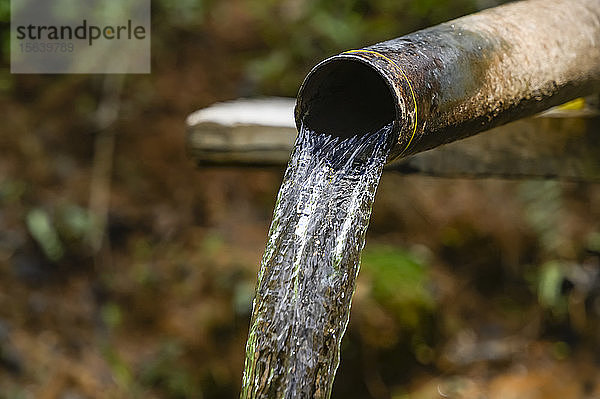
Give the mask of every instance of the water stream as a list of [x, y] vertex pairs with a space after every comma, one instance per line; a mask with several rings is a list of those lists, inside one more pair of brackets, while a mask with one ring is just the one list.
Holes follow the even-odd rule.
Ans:
[[389, 149], [392, 127], [391, 123], [379, 131], [346, 139], [320, 134], [301, 128], [279, 192], [265, 252], [262, 259], [246, 351], [246, 359], [241, 398], [329, 398], [339, 360], [340, 344], [349, 319], [350, 307], [360, 263], [360, 255], [364, 242], [376, 190]]

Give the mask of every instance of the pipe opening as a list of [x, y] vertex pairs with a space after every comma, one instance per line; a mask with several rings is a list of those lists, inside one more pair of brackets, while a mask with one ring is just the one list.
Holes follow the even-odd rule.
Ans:
[[376, 131], [395, 120], [396, 115], [395, 100], [384, 78], [372, 68], [362, 62], [346, 59], [333, 59], [316, 68], [308, 77], [299, 96], [300, 109], [297, 115], [310, 130], [344, 138]]

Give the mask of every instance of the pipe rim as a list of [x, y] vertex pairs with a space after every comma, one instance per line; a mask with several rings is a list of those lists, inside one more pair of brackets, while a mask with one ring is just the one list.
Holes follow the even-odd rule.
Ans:
[[[322, 73], [323, 69], [333, 63], [342, 62], [349, 62], [358, 63], [366, 67], [377, 75], [382, 80], [386, 87], [393, 104], [394, 112], [393, 120], [389, 121], [393, 123], [392, 131], [393, 143], [390, 153], [389, 160], [398, 156], [402, 151], [398, 147], [402, 124], [398, 122], [402, 120], [403, 112], [401, 102], [404, 103], [404, 99], [399, 97], [395, 83], [389, 75], [385, 73], [384, 69], [377, 65], [371, 60], [358, 53], [345, 52], [326, 58], [313, 67], [307, 75], [300, 86], [294, 111], [294, 117], [297, 129], [301, 128], [303, 119], [308, 111], [305, 98], [307, 87], [318, 73]], [[395, 63], [392, 62], [391, 66], [396, 67]], [[380, 59], [390, 62], [383, 57]]]

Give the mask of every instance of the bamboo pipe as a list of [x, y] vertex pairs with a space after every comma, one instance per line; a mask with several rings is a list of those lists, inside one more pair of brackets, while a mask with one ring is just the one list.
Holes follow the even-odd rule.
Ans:
[[350, 50], [322, 61], [309, 72], [299, 91], [295, 112], [297, 128], [303, 123], [312, 130], [344, 137], [375, 130], [394, 120], [396, 137], [389, 160], [421, 152], [539, 112], [578, 97], [600, 91], [600, 0], [526, 0], [493, 8], [358, 50]]

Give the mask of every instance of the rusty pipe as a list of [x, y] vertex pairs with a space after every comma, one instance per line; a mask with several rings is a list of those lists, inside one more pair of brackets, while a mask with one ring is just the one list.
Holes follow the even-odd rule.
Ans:
[[394, 121], [394, 143], [389, 160], [427, 150], [539, 112], [577, 97], [600, 91], [600, 0], [527, 0], [492, 8], [398, 38], [361, 49], [347, 51], [324, 60], [310, 71], [299, 90], [295, 112], [297, 128], [303, 123], [310, 129], [344, 137], [376, 130], [389, 122]]

